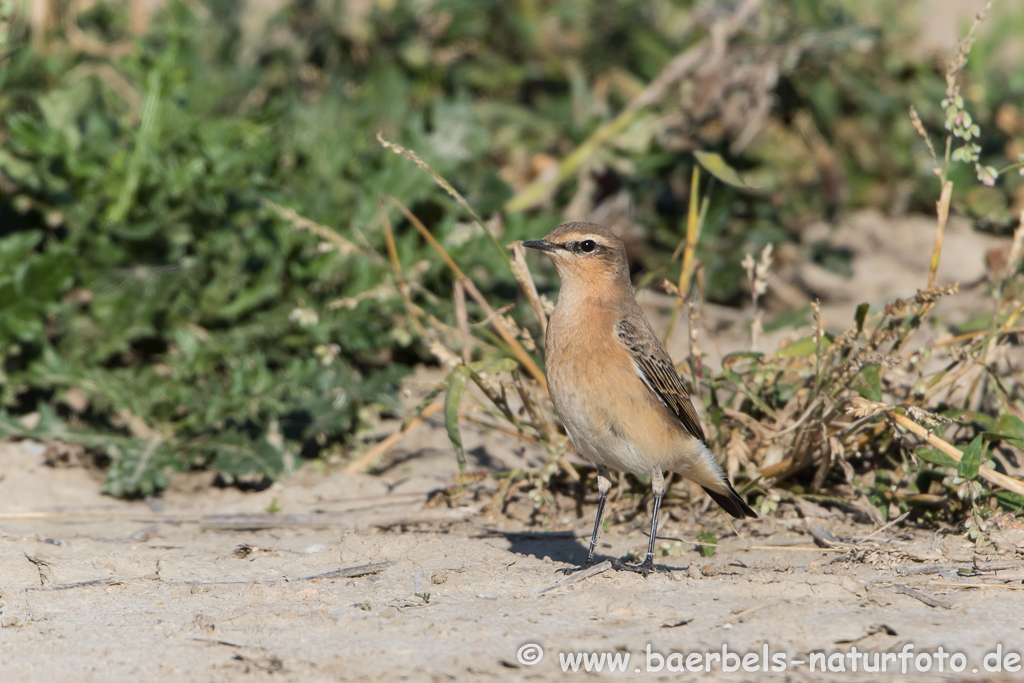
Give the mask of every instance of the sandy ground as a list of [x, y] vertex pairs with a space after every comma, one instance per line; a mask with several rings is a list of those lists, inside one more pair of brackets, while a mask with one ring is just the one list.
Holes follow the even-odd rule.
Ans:
[[[504, 514], [493, 508], [498, 481], [483, 479], [459, 505], [431, 504], [453, 481], [457, 469], [443, 426], [435, 419], [389, 453], [374, 475], [343, 475], [308, 466], [260, 493], [214, 487], [210, 473], [181, 475], [158, 500], [123, 502], [100, 495], [98, 473], [80, 466], [49, 465], [46, 446], [34, 443], [0, 443], [0, 668], [6, 681], [128, 681], [547, 680], [570, 676], [760, 680], [1023, 680], [1013, 656], [1024, 655], [1024, 528], [1012, 519], [991, 534], [993, 543], [977, 547], [957, 529], [881, 528], [856, 506], [845, 509], [786, 504], [761, 519], [731, 526], [721, 512], [667, 505], [660, 534], [669, 553], [658, 560], [663, 570], [646, 578], [612, 569], [588, 576], [559, 574], [584, 560], [596, 500], [560, 496], [554, 519], [531, 520], [532, 506], [524, 495]], [[854, 279], [843, 283], [802, 263], [780, 264], [777, 297], [821, 296], [827, 325], [846, 326], [857, 303], [913, 294], [924, 280], [934, 227], [929, 219], [894, 220], [864, 211], [823, 237], [854, 252]], [[939, 281], [961, 281], [967, 292], [942, 304], [947, 321], [986, 311], [984, 252], [1009, 242], [973, 233], [963, 222], [951, 221]], [[537, 466], [543, 456], [513, 438], [464, 428], [471, 472]], [[617, 559], [646, 545], [647, 512], [625, 496], [611, 503], [599, 560]], [[748, 343], [746, 314], [709, 308], [701, 342], [711, 361]], [[567, 657], [583, 653], [618, 654], [625, 672], [593, 672], [562, 670]], [[693, 540], [700, 529], [715, 531], [722, 547], [706, 558]], [[886, 655], [886, 673], [867, 673], [853, 652]], [[662, 324], [667, 301], [645, 294], [644, 306]], [[410, 405], [435, 377], [427, 372], [410, 381]], [[985, 656], [999, 651], [1004, 671], [987, 670]], [[775, 348], [786, 332], [764, 338], [762, 349]], [[744, 660], [721, 656], [723, 645]], [[905, 675], [898, 653], [909, 652]]]
[[[579, 652], [629, 653], [627, 675], [637, 678], [687, 675], [655, 669], [659, 655], [729, 652], [785, 655], [786, 673], [755, 671], [724, 675], [718, 662], [711, 678], [817, 680], [841, 674], [810, 673], [809, 653], [892, 652], [933, 653], [963, 652], [965, 671], [938, 677], [953, 680], [1020, 680], [1021, 673], [993, 674], [984, 669], [984, 656], [1001, 645], [1004, 660], [1011, 651], [1024, 654], [1024, 529], [1010, 526], [993, 534], [994, 546], [978, 549], [961, 535], [892, 527], [859, 544], [878, 525], [857, 523], [858, 513], [785, 505], [766, 519], [739, 525], [735, 536], [720, 513], [699, 514], [671, 506], [660, 536], [693, 540], [699, 526], [718, 529], [720, 549], [709, 559], [691, 541], [674, 545], [676, 553], [658, 559], [663, 571], [646, 578], [612, 569], [572, 583], [556, 571], [583, 561], [593, 504], [579, 517], [569, 507], [554, 529], [532, 528], [487, 511], [486, 498], [457, 508], [423, 506], [430, 492], [449, 485], [455, 470], [439, 427], [420, 432], [419, 458], [397, 457], [383, 474], [350, 476], [305, 470], [259, 494], [212, 488], [206, 475], [181, 476], [158, 502], [117, 502], [99, 495], [91, 474], [82, 468], [51, 468], [40, 444], [0, 444], [0, 492], [5, 508], [0, 520], [0, 667], [6, 680], [50, 681], [72, 675], [78, 680], [284, 681], [500, 679], [552, 679], [575, 674], [562, 672], [561, 657]], [[618, 558], [644, 545], [646, 512], [605, 532], [599, 560]], [[531, 667], [520, 662], [520, 649], [532, 643], [544, 647], [545, 655]], [[817, 547], [813, 537], [830, 533], [845, 543], [831, 550]], [[613, 520], [637, 512], [625, 499], [613, 506]], [[847, 658], [845, 680], [878, 680], [879, 674], [853, 674]], [[932, 674], [887, 674], [910, 680], [934, 680]], [[481, 453], [479, 434], [469, 433], [470, 452]], [[264, 514], [274, 500], [280, 512]]]

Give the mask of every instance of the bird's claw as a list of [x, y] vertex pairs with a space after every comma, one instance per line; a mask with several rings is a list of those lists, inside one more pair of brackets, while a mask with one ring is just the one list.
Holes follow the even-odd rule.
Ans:
[[645, 578], [656, 569], [655, 568], [652, 555], [648, 554], [643, 562], [638, 564], [625, 563], [621, 563], [617, 568], [621, 570], [628, 571], [641, 574]]

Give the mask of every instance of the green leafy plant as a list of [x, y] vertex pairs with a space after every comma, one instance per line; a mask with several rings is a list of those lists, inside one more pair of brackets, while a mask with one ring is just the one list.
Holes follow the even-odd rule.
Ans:
[[702, 530], [697, 533], [697, 540], [708, 545], [700, 545], [699, 549], [705, 558], [710, 558], [714, 556], [716, 550], [717, 538], [716, 534], [710, 530]]
[[[567, 205], [575, 215], [625, 216], [638, 233], [636, 262], [650, 282], [678, 295], [676, 313], [698, 325], [700, 299], [739, 305], [745, 298], [744, 255], [801, 239], [799, 227], [847, 208], [894, 205], [893, 187], [910, 182], [910, 209], [928, 208], [943, 191], [920, 166], [915, 125], [903, 115], [910, 102], [921, 103], [920, 130], [945, 131], [949, 95], [940, 70], [905, 51], [909, 24], [898, 3], [884, 4], [882, 28], [871, 28], [853, 0], [728, 6], [618, 0], [600, 8], [587, 0], [519, 6], [488, 2], [398, 0], [338, 10], [332, 3], [287, 3], [255, 29], [232, 3], [171, 2], [134, 36], [122, 3], [71, 3], [59, 23], [35, 33], [17, 3], [0, 1], [0, 431], [7, 436], [79, 442], [108, 467], [107, 492], [123, 496], [156, 493], [176, 470], [212, 466], [229, 482], [277, 477], [304, 456], [353, 451], [381, 411], [398, 411], [395, 386], [411, 364], [450, 355], [446, 419], [456, 441], [459, 419], [485, 419], [544, 444], [553, 459], [538, 472], [516, 473], [537, 482], [537, 508], [547, 505], [547, 484], [580, 476], [564, 459], [569, 447], [545, 407], [539, 348], [551, 271], [531, 275], [499, 246], [547, 232]], [[806, 420], [784, 436], [802, 467], [757, 480], [770, 463], [762, 451], [731, 463], [767, 488], [766, 505], [778, 503], [779, 482], [828, 483], [841, 465], [809, 428], [834, 418], [828, 400], [895, 400], [884, 364], [824, 331], [779, 353], [730, 358], [732, 375], [708, 376], [697, 348], [687, 372], [714, 417], [720, 447], [742, 426], [725, 408], [773, 420], [794, 400]], [[957, 198], [990, 229], [1006, 230], [1020, 175], [1010, 173], [1024, 131], [1004, 124], [1024, 85], [994, 67], [993, 35], [980, 37], [958, 78], [984, 79], [985, 89], [965, 88], [950, 100], [954, 139], [971, 146], [973, 164], [1002, 170], [996, 185]], [[415, 151], [463, 199], [459, 205], [434, 192], [430, 178], [373, 141], [376, 133]], [[1005, 338], [1017, 315], [1008, 310], [982, 323], [968, 348], [978, 372], [982, 343]], [[885, 315], [881, 335], [917, 329], [926, 301]], [[870, 424], [839, 430], [840, 444], [864, 454]], [[942, 180], [964, 185], [977, 166], [949, 163]], [[871, 455], [889, 465], [901, 446], [888, 440]], [[461, 286], [472, 328], [447, 300]], [[1008, 401], [983, 415], [998, 421], [1011, 414]], [[1016, 296], [1014, 273], [1005, 274], [1005, 300]], [[504, 308], [517, 290], [530, 307]], [[866, 312], [857, 319], [858, 343], [871, 339], [864, 330]]]

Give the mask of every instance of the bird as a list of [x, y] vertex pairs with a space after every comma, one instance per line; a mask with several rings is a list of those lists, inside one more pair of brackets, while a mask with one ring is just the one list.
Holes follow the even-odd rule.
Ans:
[[654, 499], [648, 550], [642, 562], [621, 567], [647, 576], [654, 568], [654, 551], [659, 512], [665, 490], [665, 471], [674, 472], [700, 485], [715, 502], [735, 518], [758, 517], [740, 496], [708, 446], [699, 417], [668, 353], [635, 299], [624, 244], [614, 233], [596, 223], [572, 222], [559, 225], [542, 239], [524, 242], [522, 246], [546, 252], [553, 262], [561, 283], [557, 302], [548, 322], [545, 340], [545, 372], [554, 409], [577, 450], [596, 467], [600, 498], [586, 562], [580, 569], [592, 566], [602, 517], [611, 484], [610, 469], [650, 477]]

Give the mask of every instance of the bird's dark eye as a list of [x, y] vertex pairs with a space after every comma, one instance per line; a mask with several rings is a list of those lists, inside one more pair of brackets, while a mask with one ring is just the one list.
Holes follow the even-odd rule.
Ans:
[[580, 251], [587, 253], [592, 253], [597, 247], [597, 243], [593, 240], [588, 239], [583, 241], [579, 244]]

